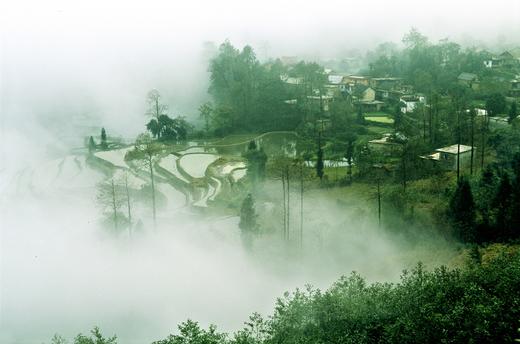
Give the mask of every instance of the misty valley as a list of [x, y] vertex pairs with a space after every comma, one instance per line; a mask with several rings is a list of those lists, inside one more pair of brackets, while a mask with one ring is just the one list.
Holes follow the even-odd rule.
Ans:
[[[269, 52], [268, 44], [234, 43], [228, 38], [203, 43], [196, 58], [178, 57], [201, 64], [193, 81], [174, 87], [159, 76], [178, 62], [157, 59], [156, 75], [121, 67], [126, 63], [140, 65], [148, 55], [121, 55], [105, 68], [99, 85], [73, 65], [62, 67], [74, 76], [74, 86], [59, 85], [66, 77], [46, 73], [44, 64], [34, 67], [44, 76], [25, 104], [22, 68], [7, 68], [2, 117], [0, 271], [0, 343], [102, 344], [131, 343], [174, 344], [375, 343], [511, 343], [520, 340], [520, 64], [520, 41], [512, 39], [491, 44], [432, 38], [412, 27], [397, 41], [379, 41], [371, 47], [347, 48], [327, 58], [323, 52], [294, 54]], [[116, 89], [116, 74], [125, 75], [128, 88]], [[183, 56], [182, 44], [171, 51]]]

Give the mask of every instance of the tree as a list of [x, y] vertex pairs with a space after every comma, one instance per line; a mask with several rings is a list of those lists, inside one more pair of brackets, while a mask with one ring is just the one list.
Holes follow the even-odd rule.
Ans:
[[205, 124], [205, 130], [206, 134], [208, 134], [210, 129], [210, 122], [212, 119], [213, 112], [214, 112], [212, 103], [211, 102], [207, 102], [203, 104], [199, 107], [199, 109], [200, 117], [204, 120]]
[[96, 145], [93, 137], [91, 135], [89, 138], [88, 147], [89, 153], [93, 153], [95, 151], [96, 147]]
[[513, 120], [517, 117], [517, 105], [516, 101], [513, 101], [511, 105], [510, 110], [508, 116], [508, 122], [511, 124]]
[[126, 196], [127, 206], [128, 224], [129, 234], [130, 238], [132, 234], [132, 225], [131, 206], [130, 195], [129, 191], [128, 182], [128, 173], [125, 173], [125, 181], [124, 179], [125, 190]]
[[366, 122], [363, 114], [361, 105], [358, 105], [358, 108], [356, 120], [357, 124], [362, 125], [364, 125]]
[[104, 126], [101, 130], [101, 145], [102, 149], [106, 150], [108, 147], [107, 141], [107, 137], [106, 132]]
[[419, 32], [417, 28], [413, 27], [412, 27], [410, 31], [403, 37], [402, 41], [408, 49], [420, 48], [426, 46], [428, 43], [428, 38], [424, 35]]
[[153, 132], [155, 132], [154, 137], [160, 138], [161, 134], [160, 128], [159, 121], [161, 115], [166, 115], [168, 109], [167, 105], [161, 104], [160, 101], [161, 96], [158, 90], [153, 89], [147, 93], [147, 101], [149, 108], [145, 114], [152, 117], [156, 120], [153, 124], [151, 120], [147, 125], [147, 129]]
[[470, 143], [471, 147], [470, 162], [470, 174], [473, 175], [474, 165], [474, 146], [475, 137], [474, 139], [475, 133], [475, 121], [477, 113], [476, 112], [475, 108], [472, 107], [469, 112], [470, 120]]
[[253, 139], [248, 145], [248, 149], [243, 155], [247, 160], [247, 170], [248, 174], [253, 182], [254, 183], [265, 178], [265, 171], [268, 158], [266, 154], [261, 147], [259, 150], [256, 143]]
[[155, 157], [161, 150], [161, 146], [157, 143], [152, 141], [151, 137], [148, 133], [144, 133], [139, 135], [136, 141], [134, 150], [129, 152], [129, 159], [140, 159], [144, 163], [144, 167], [149, 170], [150, 179], [151, 183], [152, 205], [153, 218], [154, 228], [156, 227], [156, 207], [155, 182], [154, 167]]
[[506, 109], [506, 100], [504, 95], [500, 93], [493, 93], [487, 98], [486, 103], [486, 109], [488, 113], [489, 116], [495, 116], [499, 114], [504, 113]]
[[354, 135], [348, 139], [346, 149], [345, 158], [347, 159], [348, 167], [347, 175], [348, 175], [349, 182], [352, 182], [352, 170], [354, 151], [354, 143], [356, 139]]
[[208, 330], [202, 329], [197, 322], [188, 319], [187, 321], [178, 326], [179, 334], [175, 335], [170, 334], [166, 339], [154, 342], [151, 344], [223, 344], [227, 343], [225, 333], [217, 333], [215, 325], [210, 325]]
[[239, 228], [243, 231], [251, 233], [257, 231], [257, 225], [256, 220], [257, 216], [255, 211], [254, 200], [251, 194], [249, 193], [243, 202], [241, 208], [240, 213], [240, 217]]
[[457, 236], [464, 242], [475, 242], [476, 238], [475, 223], [475, 206], [471, 189], [469, 182], [466, 178], [462, 177], [458, 180], [456, 188], [450, 200], [448, 212], [448, 216], [451, 223], [456, 232]]
[[113, 177], [109, 180], [98, 184], [98, 188], [97, 199], [98, 203], [101, 207], [104, 213], [111, 213], [112, 223], [115, 231], [117, 232], [119, 228], [120, 220], [122, 216], [119, 212], [120, 207], [121, 209], [122, 201], [116, 191], [116, 185]]
[[480, 151], [481, 155], [481, 169], [484, 169], [485, 155], [486, 148], [488, 140], [487, 133], [488, 135], [489, 127], [489, 113], [485, 115], [484, 115], [481, 121], [481, 129], [480, 127], [481, 133], [481, 147]]
[[324, 174], [324, 170], [323, 151], [320, 145], [320, 147], [318, 149], [317, 154], [316, 171], [317, 175], [320, 179], [320, 182], [322, 179]]
[[101, 333], [98, 327], [94, 327], [94, 328], [91, 332], [91, 333], [93, 337], [88, 337], [82, 334], [80, 334], [75, 338], [74, 343], [75, 344], [117, 344], [117, 338], [115, 335], [112, 337], [108, 338], [104, 338]]
[[257, 222], [257, 216], [253, 196], [249, 193], [246, 197], [242, 203], [240, 211], [239, 229], [241, 229], [242, 239], [247, 248], [250, 248], [253, 236], [257, 233], [258, 229]]
[[51, 339], [51, 344], [66, 344], [68, 343], [67, 340], [60, 335], [59, 334], [55, 334]]
[[513, 189], [509, 177], [506, 173], [503, 173], [495, 196], [492, 205], [494, 209], [495, 217], [494, 229], [495, 235], [492, 239], [507, 240], [512, 238], [512, 230], [513, 214], [515, 210], [513, 207]]

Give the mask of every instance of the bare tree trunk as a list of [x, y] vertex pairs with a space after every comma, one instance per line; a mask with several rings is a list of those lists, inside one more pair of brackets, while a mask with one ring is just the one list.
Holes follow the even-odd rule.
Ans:
[[117, 232], [118, 227], [117, 216], [116, 195], [115, 194], [115, 187], [113, 177], [111, 180], [111, 193], [112, 197], [113, 215], [114, 228]]
[[130, 198], [128, 186], [128, 176], [129, 175], [125, 174], [125, 187], [127, 202], [128, 219], [129, 225], [128, 224], [129, 233], [130, 238], [132, 234], [132, 220], [131, 213]]
[[378, 209], [378, 222], [380, 228], [381, 226], [381, 200], [380, 183], [380, 179], [378, 176], [377, 181], [377, 191]]
[[285, 177], [285, 173], [283, 169], [282, 170], [282, 179], [283, 199], [283, 237], [285, 241], [287, 236], [286, 232], [287, 228], [287, 223], [286, 204], [286, 196]]
[[482, 147], [481, 152], [481, 169], [485, 168], [484, 167], [485, 151], [486, 141], [487, 121], [487, 116], [488, 118], [487, 112], [484, 116], [483, 122], [482, 124], [482, 128], [481, 133], [482, 131], [481, 144]]
[[152, 158], [151, 154], [148, 155], [148, 159], [150, 174], [151, 181], [152, 201], [153, 214], [154, 230], [156, 227], [156, 206], [155, 191], [154, 176], [153, 169]]
[[457, 111], [457, 181], [459, 181], [460, 177], [460, 146], [461, 136], [460, 117], [460, 111]]
[[470, 165], [470, 173], [472, 176], [473, 172], [474, 154], [474, 124], [475, 116], [474, 111], [472, 108], [470, 113], [471, 119], [471, 146]]
[[290, 238], [290, 191], [289, 166], [286, 166], [286, 170], [287, 190], [287, 240], [291, 239]]
[[156, 117], [157, 123], [159, 130], [157, 132], [157, 139], [161, 138], [160, 137], [160, 133], [159, 120], [160, 113], [159, 108], [158, 98], [156, 98], [155, 101], [156, 113]]
[[300, 249], [303, 249], [303, 211], [304, 191], [303, 168], [303, 165], [304, 164], [300, 165]]
[[433, 134], [432, 136], [433, 125], [432, 121], [433, 117], [432, 109], [433, 105], [433, 100], [431, 94], [431, 90], [430, 92], [430, 97], [429, 116], [429, 137], [430, 145], [433, 145]]
[[407, 171], [406, 158], [407, 157], [403, 156], [403, 191], [406, 192], [407, 182]]
[[423, 109], [423, 138], [423, 142], [426, 142], [426, 116], [424, 106], [422, 107]]

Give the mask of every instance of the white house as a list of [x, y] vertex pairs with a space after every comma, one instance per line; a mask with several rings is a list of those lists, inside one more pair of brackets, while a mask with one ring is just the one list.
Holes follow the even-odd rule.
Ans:
[[421, 103], [426, 104], [426, 98], [422, 95], [409, 95], [400, 97], [400, 101], [403, 105], [401, 107], [401, 112], [406, 113], [414, 111], [418, 104]]
[[457, 154], [459, 158], [459, 165], [461, 169], [469, 167], [471, 160], [471, 153], [473, 150], [473, 157], [476, 158], [476, 147], [464, 145], [453, 144], [453, 145], [436, 149], [434, 153], [426, 156], [421, 156], [422, 159], [433, 161], [435, 163], [440, 165], [444, 169], [453, 171], [457, 169]]

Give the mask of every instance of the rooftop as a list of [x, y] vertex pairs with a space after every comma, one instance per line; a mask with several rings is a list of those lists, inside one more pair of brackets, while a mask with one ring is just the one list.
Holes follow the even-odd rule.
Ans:
[[420, 156], [421, 158], [429, 160], [435, 160], [439, 161], [440, 159], [440, 153], [436, 152], [438, 153], [429, 154], [431, 155]]
[[459, 80], [470, 81], [472, 81], [476, 79], [477, 77], [477, 75], [472, 73], [468, 73], [462, 72], [458, 77]]
[[328, 75], [328, 79], [329, 83], [334, 84], [340, 84], [343, 79], [343, 76], [339, 75]]
[[[454, 144], [454, 145], [449, 146], [436, 149], [435, 151], [438, 152], [452, 154], [457, 154], [458, 148], [458, 144]], [[463, 152], [471, 151], [472, 147], [470, 146], [460, 144], [460, 153], [465, 153]]]

